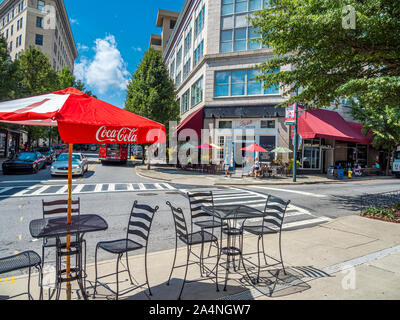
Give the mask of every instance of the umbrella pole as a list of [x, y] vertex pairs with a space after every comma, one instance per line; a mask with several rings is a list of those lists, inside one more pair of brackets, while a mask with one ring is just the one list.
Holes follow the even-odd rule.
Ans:
[[[71, 224], [71, 220], [72, 192], [72, 162], [73, 144], [69, 144], [69, 150], [68, 171], [68, 203], [67, 224]], [[71, 283], [67, 281], [67, 300], [71, 300]], [[70, 274], [70, 257], [68, 254], [67, 259], [67, 264], [66, 268], [67, 278], [69, 278]], [[70, 235], [67, 235], [67, 252], [69, 252], [70, 251], [71, 239]]]

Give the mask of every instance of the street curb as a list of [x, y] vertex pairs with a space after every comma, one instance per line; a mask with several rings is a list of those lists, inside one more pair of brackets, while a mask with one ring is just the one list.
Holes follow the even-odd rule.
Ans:
[[[216, 186], [271, 186], [285, 186], [304, 185], [327, 184], [325, 185], [332, 184], [341, 184], [361, 182], [365, 182], [378, 181], [394, 179], [394, 177], [389, 177], [381, 179], [372, 178], [374, 179], [369, 179], [345, 181], [319, 181], [307, 182], [285, 183], [245, 183], [241, 184], [233, 183], [214, 183], [209, 185]], [[162, 178], [156, 178], [152, 176], [148, 176], [142, 173], [138, 172], [137, 168], [134, 169], [136, 173], [139, 177], [155, 180], [159, 180], [168, 182], [172, 182], [174, 180]], [[178, 182], [179, 184], [186, 185], [194, 185], [191, 183]]]

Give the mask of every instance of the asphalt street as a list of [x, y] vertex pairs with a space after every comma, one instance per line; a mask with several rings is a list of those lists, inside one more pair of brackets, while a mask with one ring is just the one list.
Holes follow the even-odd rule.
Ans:
[[[311, 227], [326, 222], [337, 217], [359, 213], [359, 196], [366, 193], [375, 193], [399, 190], [399, 180], [389, 180], [354, 182], [343, 184], [320, 184], [316, 185], [241, 187], [203, 187], [191, 185], [181, 185], [139, 177], [135, 172], [135, 164], [102, 166], [95, 154], [89, 155], [89, 170], [84, 177], [74, 177], [73, 197], [81, 197], [81, 214], [99, 214], [110, 224], [107, 231], [86, 235], [88, 259], [88, 263], [94, 262], [95, 245], [99, 241], [115, 240], [124, 238], [131, 208], [135, 200], [160, 208], [154, 220], [150, 238], [149, 252], [174, 248], [175, 234], [171, 212], [166, 205], [166, 200], [184, 210], [188, 224], [190, 220], [189, 203], [184, 193], [199, 190], [213, 190], [216, 204], [233, 203], [242, 203], [263, 210], [268, 193], [292, 201], [285, 219], [285, 230]], [[49, 201], [59, 199], [65, 199], [67, 195], [67, 178], [51, 178], [49, 167], [35, 175], [0, 175], [0, 257], [31, 249], [41, 254], [42, 240], [33, 239], [29, 232], [29, 221], [42, 218], [42, 200]], [[46, 252], [46, 262], [54, 261], [54, 251], [49, 248]], [[108, 260], [115, 257], [100, 251], [99, 260]]]

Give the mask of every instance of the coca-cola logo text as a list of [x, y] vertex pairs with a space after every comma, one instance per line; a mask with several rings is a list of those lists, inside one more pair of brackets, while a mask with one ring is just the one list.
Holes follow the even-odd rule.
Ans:
[[136, 133], [138, 129], [136, 128], [122, 128], [118, 130], [114, 129], [115, 130], [109, 129], [108, 131], [106, 126], [101, 126], [103, 127], [100, 127], [96, 134], [96, 140], [99, 142], [114, 142], [135, 143], [137, 140], [137, 135]]

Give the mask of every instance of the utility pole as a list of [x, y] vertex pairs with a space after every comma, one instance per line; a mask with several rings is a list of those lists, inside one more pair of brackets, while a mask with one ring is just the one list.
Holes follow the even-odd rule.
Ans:
[[[296, 100], [295, 104], [294, 109], [295, 107], [295, 117], [294, 136], [294, 144], [293, 163], [293, 182], [296, 182], [297, 180], [297, 159], [298, 139], [298, 103]], [[298, 88], [296, 88], [296, 98], [298, 95]]]

